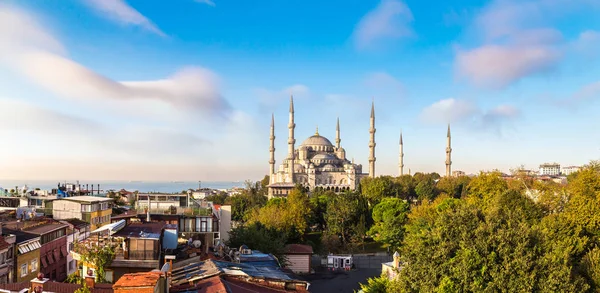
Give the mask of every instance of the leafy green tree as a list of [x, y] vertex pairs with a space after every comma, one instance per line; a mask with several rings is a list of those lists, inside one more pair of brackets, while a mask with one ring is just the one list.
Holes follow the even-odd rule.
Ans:
[[106, 279], [105, 269], [111, 264], [115, 256], [115, 248], [111, 245], [96, 245], [84, 246], [81, 244], [76, 244], [75, 250], [79, 252], [81, 257], [81, 261], [90, 265], [95, 268], [96, 276], [96, 281], [100, 283], [109, 283]]
[[416, 185], [415, 190], [415, 192], [419, 201], [428, 200], [430, 201], [435, 199], [439, 193], [435, 186], [435, 180], [430, 177], [426, 177]]
[[[553, 251], [546, 248], [537, 226], [543, 217], [543, 211], [532, 201], [516, 191], [506, 191], [497, 195], [493, 189], [487, 194], [479, 194], [469, 201], [446, 198], [441, 199], [425, 207], [428, 211], [420, 210], [418, 215], [411, 216], [401, 253], [402, 261], [406, 264], [400, 272], [396, 286], [405, 292], [530, 292], [534, 291], [557, 292], [580, 292], [588, 289], [579, 277], [556, 272], [565, 272], [566, 265], [549, 257]], [[484, 200], [488, 202], [487, 209], [481, 204]]]
[[295, 188], [288, 194], [287, 198], [272, 199], [263, 207], [253, 211], [248, 220], [250, 223], [255, 222], [259, 222], [265, 225], [266, 227], [276, 229], [282, 231], [293, 231], [298, 235], [302, 235], [307, 231], [310, 218], [312, 214], [310, 208], [311, 207], [308, 196], [301, 188]]
[[215, 204], [219, 204], [221, 205], [231, 201], [229, 196], [228, 196], [227, 192], [221, 191], [216, 194], [208, 196], [205, 198], [206, 200], [214, 203]]
[[461, 176], [457, 177], [446, 177], [440, 178], [435, 187], [441, 192], [446, 194], [451, 197], [456, 198], [460, 198], [464, 195], [466, 195], [466, 189], [471, 179], [467, 176]]
[[266, 226], [258, 222], [250, 224], [244, 225], [231, 229], [229, 236], [230, 237], [226, 244], [230, 247], [237, 248], [243, 245], [247, 245], [250, 249], [258, 250], [264, 253], [270, 253], [277, 257], [282, 265], [286, 261], [284, 253], [285, 253], [286, 235], [275, 229], [266, 227]]
[[391, 284], [391, 283], [389, 279], [385, 276], [379, 276], [381, 277], [372, 278], [368, 279], [367, 284], [360, 284], [360, 287], [363, 293], [382, 293], [391, 292], [389, 291]]
[[[345, 246], [351, 243], [352, 236], [358, 234], [356, 229], [362, 215], [369, 215], [368, 202], [363, 196], [358, 193], [350, 192], [346, 193], [340, 194], [332, 198], [328, 202], [325, 217], [326, 227], [325, 234], [332, 235], [336, 235], [340, 238], [341, 244]], [[371, 219], [365, 219], [368, 225]]]
[[324, 191], [320, 192], [318, 191], [313, 193], [309, 200], [310, 202], [310, 208], [312, 212], [310, 216], [309, 223], [309, 227], [316, 227], [317, 230], [322, 231], [325, 229], [326, 224], [325, 219], [325, 215], [327, 208], [328, 201], [337, 195], [333, 192], [329, 191]]
[[416, 185], [418, 184], [414, 178], [410, 175], [404, 175], [397, 178], [396, 177], [396, 181], [398, 186], [398, 197], [403, 199], [406, 200], [411, 201], [417, 198], [417, 196], [415, 190]]
[[399, 186], [393, 178], [389, 176], [381, 176], [373, 178], [368, 177], [362, 179], [360, 183], [360, 189], [362, 194], [368, 201], [371, 206], [373, 206], [380, 202], [383, 198], [390, 197], [394, 197], [398, 196], [399, 192]]
[[369, 232], [369, 235], [372, 235], [375, 240], [386, 244], [394, 250], [400, 246], [404, 236], [404, 226], [408, 219], [409, 204], [403, 200], [398, 198], [386, 198], [373, 208], [372, 216], [374, 223]]

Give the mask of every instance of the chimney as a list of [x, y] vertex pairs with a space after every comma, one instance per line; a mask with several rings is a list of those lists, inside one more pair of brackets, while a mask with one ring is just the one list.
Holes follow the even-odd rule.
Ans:
[[93, 271], [88, 269], [88, 271], [85, 277], [85, 284], [86, 284], [88, 288], [93, 289], [95, 286], [95, 278], [94, 273]]
[[147, 222], [151, 222], [150, 211], [151, 202], [150, 201], [150, 196], [148, 193], [148, 204], [147, 211], [146, 220]]
[[45, 283], [49, 281], [49, 279], [48, 278], [44, 278], [44, 274], [42, 273], [38, 273], [37, 277], [31, 280], [30, 283], [31, 288], [31, 292], [40, 293], [42, 293], [45, 289]]
[[399, 270], [400, 262], [400, 256], [398, 252], [396, 251], [393, 255], [393, 267], [397, 270]]

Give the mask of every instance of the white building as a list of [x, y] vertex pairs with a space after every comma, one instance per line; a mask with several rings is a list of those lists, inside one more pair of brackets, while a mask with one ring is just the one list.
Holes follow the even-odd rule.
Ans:
[[556, 163], [544, 163], [539, 166], [539, 175], [544, 176], [559, 176], [561, 171], [560, 164]]
[[580, 167], [578, 166], [569, 166], [567, 167], [563, 167], [562, 170], [562, 174], [565, 175], [569, 175], [576, 172], [580, 170]]

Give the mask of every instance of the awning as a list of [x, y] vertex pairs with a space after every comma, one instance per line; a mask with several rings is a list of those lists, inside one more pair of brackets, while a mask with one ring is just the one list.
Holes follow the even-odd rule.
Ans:
[[54, 263], [54, 261], [53, 257], [51, 253], [47, 254], [46, 256], [48, 260], [48, 264], [50, 264], [50, 265]]
[[42, 268], [48, 267], [47, 266], [46, 258], [42, 257], [41, 256]]
[[54, 249], [53, 252], [54, 257], [57, 262], [60, 260], [60, 254], [59, 249]]
[[112, 235], [120, 230], [125, 227], [126, 223], [126, 221], [124, 220], [120, 220], [120, 221], [113, 223], [105, 225], [91, 232], [92, 233], [96, 233], [104, 231], [108, 231], [110, 235]]
[[63, 257], [67, 257], [68, 254], [66, 246], [62, 246], [61, 249], [61, 250]]

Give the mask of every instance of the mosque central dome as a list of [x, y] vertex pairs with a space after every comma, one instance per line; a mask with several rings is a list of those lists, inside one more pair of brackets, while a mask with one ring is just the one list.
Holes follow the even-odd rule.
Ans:
[[316, 134], [312, 136], [311, 136], [305, 140], [302, 144], [302, 146], [333, 146], [331, 142], [326, 138], [317, 134]]

